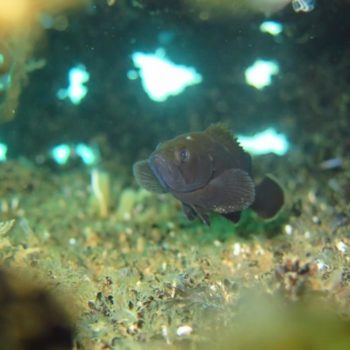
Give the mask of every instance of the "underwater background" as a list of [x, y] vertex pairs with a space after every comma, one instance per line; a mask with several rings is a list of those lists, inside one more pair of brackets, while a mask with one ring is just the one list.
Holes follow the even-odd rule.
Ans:
[[[0, 323], [1, 349], [282, 349], [350, 349], [350, 257], [349, 253], [350, 145], [350, 1], [346, 0], [64, 0], [0, 0]], [[271, 220], [263, 220], [250, 210], [244, 211], [239, 223], [235, 224], [218, 215], [211, 215], [211, 226], [206, 226], [199, 220], [189, 221], [182, 212], [181, 204], [169, 195], [152, 193], [140, 188], [134, 178], [132, 168], [134, 163], [149, 156], [160, 143], [184, 133], [204, 130], [215, 123], [223, 123], [252, 157], [254, 178], [258, 181], [266, 174], [271, 174], [284, 189], [285, 203], [280, 212]]]

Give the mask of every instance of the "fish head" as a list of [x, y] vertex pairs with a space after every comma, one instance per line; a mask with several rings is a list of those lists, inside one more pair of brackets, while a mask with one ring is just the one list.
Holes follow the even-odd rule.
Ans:
[[202, 133], [192, 133], [183, 135], [163, 143], [159, 144], [155, 151], [151, 155], [149, 159], [149, 165], [160, 183], [166, 188], [175, 192], [190, 192], [203, 187], [209, 182], [213, 174], [213, 161], [212, 157], [208, 151], [210, 147], [210, 139]]

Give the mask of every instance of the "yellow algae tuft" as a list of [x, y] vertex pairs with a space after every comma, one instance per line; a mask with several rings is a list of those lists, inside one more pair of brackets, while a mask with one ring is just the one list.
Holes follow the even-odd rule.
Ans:
[[95, 204], [99, 214], [100, 218], [107, 218], [109, 214], [111, 188], [110, 183], [110, 177], [108, 173], [94, 168], [91, 172], [91, 190]]

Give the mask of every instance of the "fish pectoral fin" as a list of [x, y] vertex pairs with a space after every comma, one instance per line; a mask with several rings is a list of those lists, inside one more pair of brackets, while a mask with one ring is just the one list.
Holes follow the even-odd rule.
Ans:
[[142, 187], [151, 192], [160, 193], [166, 193], [167, 191], [159, 182], [153, 173], [149, 165], [147, 160], [142, 160], [144, 161], [139, 161], [134, 164], [133, 167], [133, 173], [137, 183]]
[[258, 215], [266, 219], [274, 217], [282, 207], [284, 203], [284, 193], [282, 187], [274, 179], [269, 176], [265, 176], [263, 180], [257, 185], [256, 190], [256, 197], [254, 202], [252, 206], [252, 209], [257, 212]]
[[255, 188], [254, 181], [248, 173], [240, 169], [230, 169], [225, 171], [210, 182], [207, 187], [207, 200], [208, 198], [207, 206], [211, 206], [212, 210], [218, 213], [223, 214], [238, 212], [249, 207], [254, 202], [255, 194]]

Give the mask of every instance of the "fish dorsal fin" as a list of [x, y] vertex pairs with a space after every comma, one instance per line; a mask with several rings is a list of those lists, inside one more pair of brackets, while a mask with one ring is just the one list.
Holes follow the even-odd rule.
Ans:
[[157, 179], [154, 175], [148, 164], [148, 160], [142, 160], [144, 161], [139, 161], [134, 164], [133, 167], [133, 172], [137, 183], [142, 187], [151, 192], [159, 193], [163, 193], [167, 192], [167, 190], [161, 186], [161, 185]]
[[225, 146], [228, 150], [235, 152], [240, 151], [242, 151], [242, 147], [240, 145], [238, 141], [224, 124], [220, 123], [216, 124], [214, 124], [210, 126], [206, 129], [206, 133], [210, 136], [216, 141], [220, 143]]

